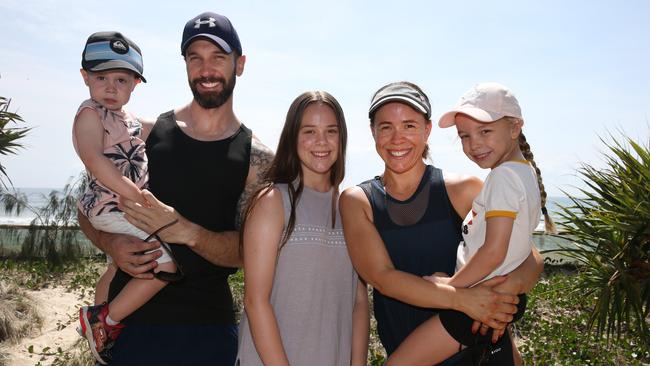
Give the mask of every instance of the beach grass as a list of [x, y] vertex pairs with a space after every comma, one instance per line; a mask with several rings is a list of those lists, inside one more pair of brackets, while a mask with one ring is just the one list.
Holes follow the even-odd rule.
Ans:
[[[650, 365], [650, 345], [644, 344], [625, 328], [620, 338], [607, 338], [588, 331], [587, 323], [594, 299], [587, 299], [571, 289], [579, 273], [575, 267], [547, 265], [542, 278], [537, 286], [529, 295], [528, 309], [525, 316], [516, 326], [517, 341], [526, 365], [626, 365], [637, 366]], [[0, 280], [8, 298], [20, 298], [15, 294], [23, 289], [35, 290], [55, 286], [59, 286], [91, 295], [103, 262], [96, 259], [76, 260], [53, 267], [44, 260], [21, 261], [3, 258], [0, 262]], [[47, 365], [93, 365], [86, 343], [80, 341], [67, 350], [35, 349], [34, 353], [47, 358]], [[385, 360], [385, 354], [377, 338], [375, 323], [373, 318], [371, 324], [372, 331], [369, 348], [368, 365], [382, 365]], [[235, 302], [240, 313], [243, 296], [243, 271], [238, 271], [230, 280]], [[27, 337], [38, 329], [38, 320], [28, 322], [37, 325], [30, 330], [12, 331], [15, 337]], [[11, 318], [12, 327], [20, 328], [21, 320]], [[22, 297], [27, 303], [19, 306], [28, 306], [28, 297]], [[33, 314], [34, 319], [44, 315]], [[4, 301], [0, 309], [6, 309]], [[0, 356], [0, 365], [4, 364]], [[5, 342], [0, 342], [0, 349]]]
[[[52, 344], [34, 344], [31, 340], [41, 336], [49, 313], [40, 313], [38, 308], [50, 310], [48, 304], [38, 303], [34, 296], [37, 292], [59, 288], [64, 292], [74, 292], [76, 300], [89, 302], [100, 268], [105, 264], [96, 258], [70, 261], [56, 265], [44, 259], [27, 260], [9, 259], [0, 259], [0, 366], [12, 364], [12, 352], [16, 352], [17, 347], [27, 352], [36, 365], [94, 365], [93, 358], [88, 349], [87, 343], [79, 337], [70, 348], [63, 349]], [[64, 314], [64, 319], [56, 322], [56, 330], [62, 330], [76, 325], [74, 314]], [[50, 323], [57, 318], [49, 318]]]
[[535, 288], [529, 295], [528, 307], [524, 316], [516, 325], [516, 331], [519, 335], [518, 344], [525, 365], [622, 365], [637, 366], [650, 365], [650, 345], [646, 344], [639, 335], [634, 333], [633, 329], [624, 327], [619, 338], [598, 334], [589, 327], [589, 318], [597, 300], [595, 296], [586, 297], [574, 286], [581, 269], [573, 266], [551, 266], [547, 265], [541, 279]]
[[26, 295], [24, 290], [15, 283], [0, 278], [0, 342], [14, 342], [28, 335], [40, 327], [42, 323], [42, 317], [38, 312], [35, 307], [32, 300]]

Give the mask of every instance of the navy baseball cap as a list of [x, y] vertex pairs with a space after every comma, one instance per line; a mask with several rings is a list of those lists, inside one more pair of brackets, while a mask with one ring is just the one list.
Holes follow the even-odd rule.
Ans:
[[144, 82], [147, 82], [143, 76], [143, 60], [140, 48], [132, 41], [118, 32], [111, 31], [107, 32], [97, 32], [92, 34], [88, 39], [82, 53], [82, 68], [87, 71], [95, 72], [116, 69], [126, 69], [132, 71]]
[[181, 47], [181, 53], [184, 57], [189, 44], [198, 38], [203, 38], [212, 42], [224, 51], [229, 54], [235, 51], [240, 55], [242, 54], [242, 47], [237, 32], [228, 18], [224, 16], [211, 12], [204, 12], [189, 20], [186, 24], [183, 33]]

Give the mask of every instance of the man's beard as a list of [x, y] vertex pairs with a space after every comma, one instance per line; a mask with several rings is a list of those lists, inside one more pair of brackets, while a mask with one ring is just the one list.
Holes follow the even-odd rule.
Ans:
[[[233, 73], [230, 83], [223, 78], [211, 77], [199, 78], [188, 81], [195, 100], [202, 108], [209, 109], [218, 108], [228, 101], [228, 100], [232, 95], [236, 82], [236, 75]], [[220, 82], [223, 86], [223, 90], [220, 92], [210, 92], [201, 94], [197, 88], [197, 84], [203, 82]]]

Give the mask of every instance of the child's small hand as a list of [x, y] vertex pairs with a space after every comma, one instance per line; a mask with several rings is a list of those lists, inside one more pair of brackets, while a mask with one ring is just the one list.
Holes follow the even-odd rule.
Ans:
[[442, 272], [437, 272], [430, 276], [423, 276], [423, 280], [424, 279], [433, 283], [447, 285], [450, 281], [451, 277], [449, 277], [446, 273]]

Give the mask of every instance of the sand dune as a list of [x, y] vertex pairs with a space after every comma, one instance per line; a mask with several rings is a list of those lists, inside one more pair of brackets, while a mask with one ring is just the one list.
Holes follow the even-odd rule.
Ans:
[[[40, 362], [41, 365], [50, 365], [57, 359], [59, 347], [64, 352], [70, 349], [81, 339], [76, 330], [78, 323], [78, 308], [91, 298], [86, 294], [84, 299], [80, 291], [69, 292], [65, 287], [53, 287], [34, 291], [25, 291], [28, 296], [33, 299], [38, 310], [44, 320], [42, 328], [30, 337], [23, 338], [17, 344], [4, 345], [0, 351], [8, 357], [6, 364], [13, 366], [33, 366]], [[32, 353], [28, 352], [31, 346]]]

